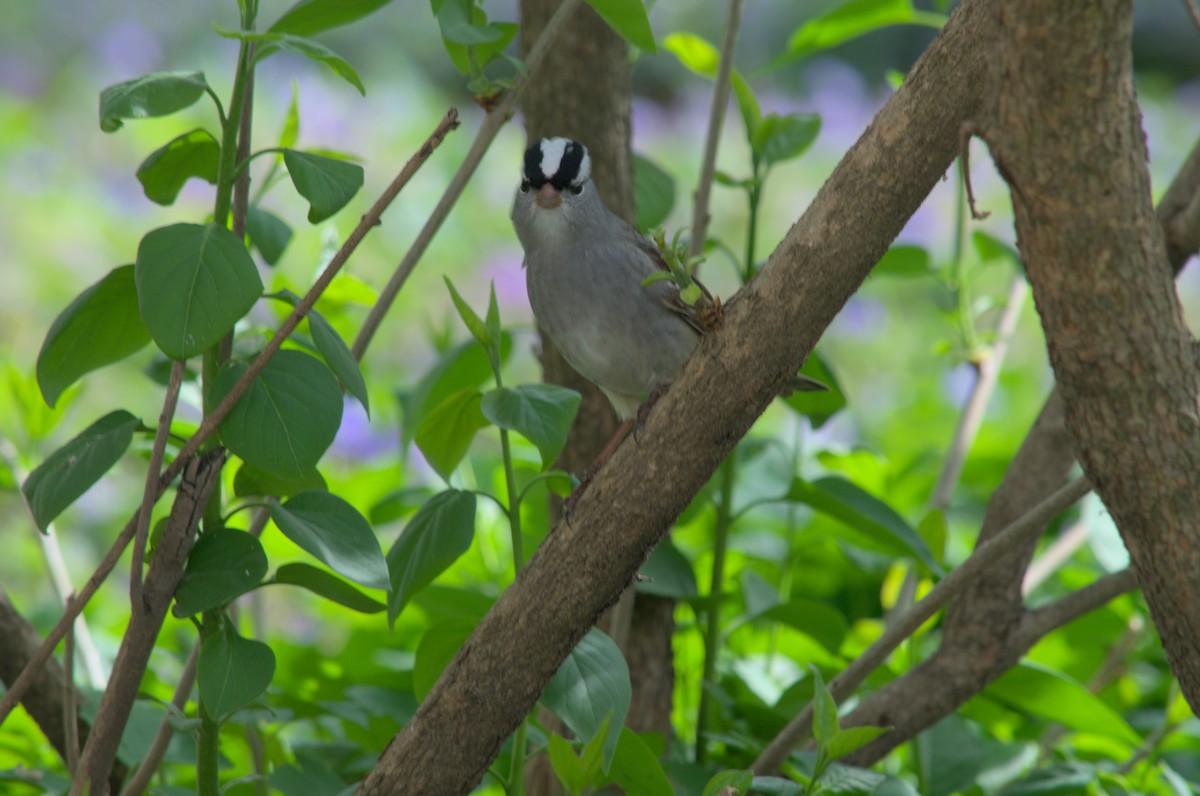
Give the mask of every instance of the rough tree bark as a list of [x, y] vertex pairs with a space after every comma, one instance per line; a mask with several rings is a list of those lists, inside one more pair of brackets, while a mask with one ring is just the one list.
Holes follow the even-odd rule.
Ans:
[[363, 794], [391, 793], [401, 782], [412, 793], [460, 793], [477, 784], [502, 743], [531, 708], [561, 661], [605, 607], [615, 601], [654, 545], [812, 349], [823, 331], [957, 155], [960, 124], [977, 112], [984, 61], [975, 43], [985, 22], [988, 0], [969, 0], [957, 10], [898, 91], [838, 167], [754, 281], [728, 303], [722, 327], [704, 338], [682, 374], [649, 415], [636, 446], [621, 446], [578, 503], [570, 525], [560, 523], [457, 654], [412, 720], [399, 732], [359, 790]]
[[1052, 2], [1045, 0], [1024, 0], [997, 8], [996, 105], [981, 127], [994, 159], [1011, 188], [1018, 239], [1046, 335], [1051, 360], [1065, 408], [1065, 419], [1084, 470], [1118, 526], [1173, 670], [1192, 709], [1200, 712], [1200, 492], [1195, 487], [1200, 465], [1200, 378], [1174, 286], [1162, 230], [1152, 209], [1144, 139], [1132, 81], [1131, 52], [1132, 0]]

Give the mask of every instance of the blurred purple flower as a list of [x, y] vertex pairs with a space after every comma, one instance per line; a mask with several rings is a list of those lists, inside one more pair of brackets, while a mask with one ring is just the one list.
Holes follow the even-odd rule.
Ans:
[[856, 295], [850, 298], [830, 326], [829, 333], [835, 337], [858, 338], [872, 338], [877, 336], [887, 320], [887, 311], [882, 303], [873, 298]]
[[34, 99], [42, 93], [46, 80], [44, 72], [40, 73], [36, 65], [15, 52], [0, 56], [0, 91], [14, 94], [26, 99]]
[[356, 400], [347, 396], [344, 400], [344, 408], [342, 422], [331, 448], [339, 455], [350, 460], [358, 461], [372, 459], [383, 455], [396, 456], [399, 452], [398, 431], [394, 428], [383, 430], [373, 427], [362, 405]]
[[840, 61], [829, 59], [818, 59], [809, 64], [805, 72], [806, 92], [809, 98], [808, 105], [822, 117], [822, 136], [826, 141], [835, 142], [839, 152], [845, 149], [848, 143], [857, 140], [886, 99], [886, 95], [881, 92], [873, 94], [869, 93], [859, 73], [852, 67]]
[[528, 318], [530, 313], [527, 298], [524, 270], [522, 266], [523, 256], [519, 249], [503, 246], [498, 246], [493, 256], [483, 264], [478, 275], [482, 283], [494, 283], [497, 299], [501, 312], [501, 318], [505, 326], [510, 326], [520, 318]]
[[137, 21], [126, 19], [110, 25], [95, 41], [94, 48], [105, 69], [119, 76], [119, 80], [129, 79], [156, 69], [161, 61], [162, 52], [158, 38], [150, 31]]
[[967, 363], [961, 363], [943, 375], [943, 391], [950, 403], [957, 408], [965, 404], [971, 391], [975, 384], [977, 376], [975, 369]]

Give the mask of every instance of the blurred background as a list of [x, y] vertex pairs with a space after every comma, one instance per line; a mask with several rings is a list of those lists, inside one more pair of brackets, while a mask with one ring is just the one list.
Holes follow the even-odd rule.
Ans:
[[[176, 221], [202, 222], [211, 211], [212, 186], [192, 180], [171, 208], [146, 199], [133, 173], [146, 155], [182, 131], [215, 122], [204, 101], [173, 117], [130, 122], [113, 135], [99, 131], [96, 98], [104, 87], [156, 70], [202, 70], [219, 95], [227, 98], [237, 44], [214, 34], [211, 23], [237, 28], [236, 4], [138, 0], [56, 0], [6, 4], [0, 35], [0, 218], [4, 285], [0, 293], [0, 438], [7, 467], [0, 469], [0, 531], [6, 540], [0, 582], [28, 618], [44, 630], [59, 613], [35, 530], [14, 487], [26, 471], [104, 412], [121, 406], [153, 423], [162, 395], [142, 374], [155, 360], [150, 346], [124, 362], [89, 375], [52, 410], [41, 402], [33, 377], [39, 347], [52, 321], [74, 296], [118, 265], [131, 262], [144, 232]], [[319, 37], [358, 69], [367, 90], [365, 98], [318, 64], [284, 52], [265, 61], [256, 73], [255, 147], [274, 146], [294, 89], [299, 94], [300, 147], [352, 153], [366, 168], [366, 185], [347, 209], [317, 227], [303, 222], [308, 207], [284, 182], [263, 203], [292, 224], [296, 234], [278, 266], [262, 269], [267, 289], [305, 290], [330, 254], [452, 104], [464, 122], [429, 161], [360, 248], [321, 307], [348, 342], [457, 167], [483, 117], [442, 47], [437, 23], [426, 2], [393, 2], [366, 20]], [[958, 301], [942, 277], [873, 276], [838, 316], [818, 348], [850, 399], [848, 407], [818, 431], [779, 404], [770, 409], [753, 434], [791, 440], [803, 467], [854, 468], [855, 481], [915, 520], [927, 498], [973, 377]], [[511, 383], [539, 379], [519, 246], [507, 218], [525, 139], [520, 116], [504, 129], [406, 287], [363, 361], [372, 400], [371, 417], [348, 401], [341, 434], [322, 466], [331, 487], [365, 511], [399, 488], [433, 489], [441, 482], [400, 439], [399, 393], [411, 388], [448, 345], [468, 339], [450, 306], [442, 275], [449, 275], [472, 304], [481, 308], [494, 281], [504, 323], [514, 334]], [[816, 143], [802, 158], [779, 166], [767, 183], [758, 249], [764, 258], [808, 204], [831, 170], [894, 90], [890, 75], [906, 71], [935, 34], [928, 27], [900, 26], [857, 39], [811, 59], [768, 68], [793, 31], [840, 0], [753, 1], [747, 7], [736, 59], [768, 111], [818, 113], [824, 122]], [[1180, 2], [1137, 3], [1134, 59], [1157, 199], [1200, 133], [1200, 35]], [[1030, 300], [951, 509], [948, 559], [958, 561], [969, 551], [982, 508], [1053, 383], [1036, 315]], [[689, 223], [712, 87], [666, 52], [636, 57], [633, 148], [674, 177], [677, 202], [665, 225], [670, 232]], [[321, 622], [323, 609], [298, 598], [288, 605], [270, 595], [272, 627], [282, 665], [329, 679], [347, 675], [336, 654], [353, 649], [355, 635], [383, 633], [379, 616]], [[144, 458], [130, 457], [59, 519], [60, 538], [74, 583], [83, 582], [124, 521], [142, 485]], [[954, 250], [959, 196], [952, 170], [899, 237], [923, 248], [942, 272]], [[717, 43], [725, 9], [711, 0], [662, 0], [651, 8], [655, 36], [686, 30]], [[972, 176], [979, 205], [991, 216], [966, 228], [1013, 241], [1008, 195], [979, 142], [973, 143]], [[1015, 271], [1012, 265], [976, 263], [971, 268], [970, 313], [985, 346]], [[503, 530], [485, 534], [447, 581], [501, 584], [507, 558]], [[123, 576], [110, 583], [89, 612], [101, 660], [111, 660], [127, 610]], [[738, 191], [717, 187], [711, 234], [744, 251], [745, 199]], [[793, 471], [788, 459], [767, 457], [746, 471], [745, 501], [786, 487]], [[748, 174], [749, 156], [737, 111], [730, 106], [717, 166], [736, 177]], [[406, 666], [404, 617], [386, 645], [364, 657], [380, 665]], [[1121, 551], [1096, 510], [1098, 528], [1091, 553], [1109, 570], [1121, 566]], [[496, 442], [481, 435], [469, 477], [485, 484], [495, 477]], [[1200, 280], [1193, 266], [1180, 280], [1180, 293], [1193, 329], [1200, 321]], [[731, 295], [737, 281], [718, 253], [703, 269], [716, 294]], [[277, 534], [264, 539], [273, 564], [298, 552]], [[515, 2], [487, 0], [491, 20], [517, 21]], [[676, 543], [694, 550], [701, 573], [704, 543], [683, 527]], [[267, 24], [292, 3], [263, 0], [259, 17]], [[195, 389], [184, 393], [181, 420], [199, 418]], [[386, 550], [402, 526], [386, 522], [376, 525]], [[751, 531], [733, 544], [753, 558], [757, 538]], [[275, 309], [259, 306], [252, 321], [273, 326]], [[329, 655], [321, 664], [302, 660], [312, 643]], [[168, 684], [176, 663], [164, 661], [156, 674]], [[166, 631], [182, 640], [191, 629], [175, 621]]]

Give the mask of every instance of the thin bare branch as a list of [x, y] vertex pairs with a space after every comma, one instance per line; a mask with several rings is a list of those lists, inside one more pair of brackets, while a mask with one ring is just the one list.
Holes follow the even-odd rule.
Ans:
[[63, 658], [63, 725], [67, 770], [73, 777], [78, 765], [80, 747], [79, 742], [77, 703], [74, 679], [74, 662], [75, 648], [73, 628], [69, 625], [65, 640]]
[[1029, 612], [1023, 617], [1018, 635], [1036, 640], [1108, 602], [1120, 595], [1137, 588], [1137, 581], [1131, 567], [1103, 577], [1089, 585], [1037, 610]]
[[1200, 30], [1200, 8], [1198, 8], [1194, 0], [1183, 0], [1185, 6], [1195, 26]]
[[[145, 756], [134, 773], [122, 789], [119, 796], [139, 796], [145, 789], [161, 763], [174, 733], [174, 729], [170, 723], [169, 710], [157, 729], [155, 736]], [[181, 712], [185, 709], [195, 680], [200, 644], [196, 643], [193, 647], [175, 689], [171, 704]]]
[[[1083, 478], [1070, 482], [987, 542], [977, 548], [967, 560], [944, 578], [921, 600], [889, 626], [883, 635], [829, 684], [829, 690], [838, 701], [843, 700], [906, 639], [968, 585], [985, 568], [1040, 535], [1051, 520], [1090, 491], [1092, 486]], [[813, 712], [811, 702], [771, 741], [751, 767], [758, 775], [776, 771], [792, 749], [811, 735]]]
[[158, 489], [167, 440], [174, 415], [182, 379], [186, 369], [186, 361], [176, 359], [172, 364], [168, 384], [153, 443], [150, 461], [147, 468], [142, 500], [137, 515], [137, 529], [134, 541], [130, 572], [130, 587], [131, 611], [144, 610], [142, 595], [142, 568], [146, 550], [151, 514], [159, 493]]
[[523, 92], [570, 16], [580, 4], [581, 0], [564, 0], [546, 25], [526, 61], [527, 73], [520, 78], [497, 106], [488, 113], [462, 163], [423, 227], [380, 295], [356, 337], [350, 350], [356, 359], [361, 359], [396, 297], [448, 215], [501, 128], [511, 117]]
[[694, 201], [694, 210], [689, 255], [695, 257], [703, 251], [710, 216], [708, 211], [712, 184], [714, 179], [717, 153], [729, 99], [731, 77], [742, 8], [745, 0], [730, 0], [725, 25], [718, 70], [716, 77], [703, 158]]
[[961, 415], [931, 499], [931, 506], [945, 510], [949, 506], [951, 498], [960, 478], [967, 455], [978, 433], [988, 404], [997, 384], [1001, 369], [1026, 300], [1028, 286], [1023, 276], [1018, 275], [1011, 284], [1004, 310], [997, 324], [995, 341], [990, 352], [978, 366], [976, 379]]
[[1058, 536], [1027, 568], [1022, 584], [1022, 593], [1025, 597], [1031, 593], [1052, 574], [1060, 568], [1087, 540], [1087, 528], [1083, 522], [1075, 522]]
[[272, 338], [217, 406], [205, 416], [200, 426], [163, 474], [163, 481], [170, 483], [212, 434], [311, 308], [370, 230], [379, 224], [381, 215], [448, 133], [459, 126], [457, 109], [451, 108], [432, 134], [408, 162], [351, 233], [317, 280], [281, 325]]

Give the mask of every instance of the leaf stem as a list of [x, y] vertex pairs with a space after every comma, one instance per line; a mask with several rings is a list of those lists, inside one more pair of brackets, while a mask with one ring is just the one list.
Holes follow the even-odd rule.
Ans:
[[[198, 697], [198, 711], [201, 722], [197, 743], [197, 796], [219, 796], [220, 791], [219, 774], [219, 743], [220, 723], [209, 714], [202, 693]], [[198, 645], [202, 645], [207, 638], [220, 631], [222, 616], [222, 609], [214, 609], [203, 613], [200, 635]]]
[[706, 763], [707, 754], [704, 732], [710, 717], [717, 656], [719, 652], [720, 632], [720, 611], [723, 600], [724, 572], [729, 533], [732, 525], [732, 508], [733, 488], [736, 478], [736, 452], [722, 463], [720, 471], [721, 482], [714, 533], [714, 543], [712, 569], [708, 598], [706, 602], [706, 624], [704, 632], [704, 660], [700, 695], [697, 716], [695, 761], [698, 765]]

